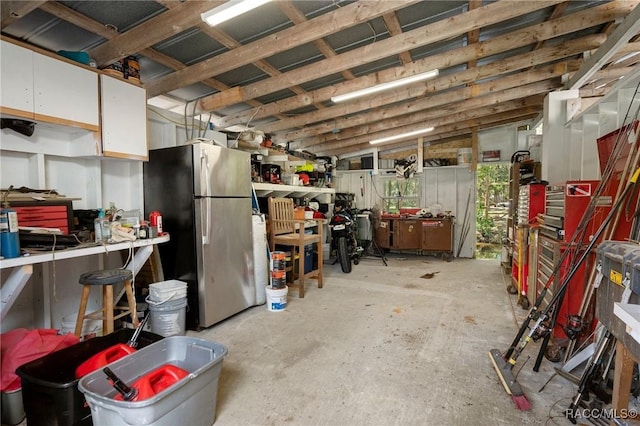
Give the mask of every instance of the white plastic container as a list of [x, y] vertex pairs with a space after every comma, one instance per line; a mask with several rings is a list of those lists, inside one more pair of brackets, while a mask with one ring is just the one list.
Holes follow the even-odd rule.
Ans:
[[268, 310], [272, 312], [280, 312], [286, 310], [287, 302], [288, 287], [285, 287], [281, 289], [275, 289], [270, 287], [266, 287], [266, 302]]
[[77, 386], [85, 396], [91, 410], [93, 424], [97, 426], [108, 425], [153, 425], [157, 426], [194, 425], [213, 425], [215, 418], [218, 384], [223, 359], [227, 353], [227, 348], [221, 344], [193, 337], [173, 336], [156, 342], [112, 363], [108, 366], [123, 382], [130, 384], [140, 377], [165, 364], [172, 364], [189, 372], [189, 375], [151, 397], [141, 401], [123, 401], [114, 399], [117, 393], [102, 370], [97, 370], [80, 379]]
[[[102, 335], [102, 320], [84, 319], [80, 339], [83, 341], [90, 338], [100, 336]], [[61, 321], [60, 334], [75, 333], [76, 322], [77, 318], [77, 313], [72, 313], [63, 317]]]
[[3, 425], [18, 425], [23, 421], [26, 415], [24, 410], [22, 398], [22, 388], [11, 391], [5, 391], [1, 392], [1, 416]]
[[148, 299], [152, 302], [166, 302], [166, 301], [182, 299], [187, 297], [187, 283], [175, 279], [149, 284], [149, 294]]
[[162, 302], [152, 302], [148, 297], [146, 300], [150, 311], [149, 320], [151, 332], [165, 337], [174, 336], [182, 336], [186, 334], [186, 319], [187, 297], [175, 300], [169, 300]]

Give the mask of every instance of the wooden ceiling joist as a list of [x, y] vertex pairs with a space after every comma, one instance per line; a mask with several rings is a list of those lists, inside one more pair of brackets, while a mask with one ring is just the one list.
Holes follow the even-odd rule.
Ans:
[[598, 71], [618, 50], [640, 31], [640, 5], [638, 5], [610, 35], [605, 43], [592, 55], [587, 59], [580, 70], [566, 83], [565, 87], [569, 90], [581, 87], [589, 79], [591, 75]]
[[381, 2], [356, 2], [340, 8], [333, 12], [328, 13], [273, 34], [264, 37], [254, 42], [197, 63], [187, 68], [147, 83], [148, 96], [150, 97], [165, 93], [183, 86], [198, 82], [205, 77], [212, 77], [286, 50], [305, 44], [350, 27], [364, 22], [415, 2], [419, 0], [397, 1], [392, 0]]
[[[540, 66], [547, 63], [575, 55], [585, 50], [595, 48], [605, 41], [603, 35], [595, 35], [512, 57], [483, 66], [440, 77], [416, 86], [415, 90], [409, 89], [409, 98], [428, 94], [430, 102], [438, 91], [448, 90], [467, 83], [471, 83], [492, 77], [497, 77], [506, 72], [512, 72], [527, 68], [532, 64]], [[391, 112], [385, 109], [369, 115], [345, 118], [339, 117], [352, 115], [357, 112], [383, 106], [387, 103], [396, 103], [407, 98], [402, 97], [402, 91], [397, 91], [391, 100], [381, 95], [372, 100], [367, 100], [331, 107], [321, 112], [314, 112], [265, 126], [265, 130], [269, 132], [276, 132], [281, 127], [287, 126], [294, 128], [309, 123], [319, 123], [314, 125], [306, 125], [301, 129], [285, 133], [282, 138], [290, 141], [319, 134], [362, 124], [371, 119], [376, 119], [384, 113], [386, 117], [391, 116]], [[406, 108], [397, 107], [398, 113], [406, 113]], [[444, 101], [447, 102], [457, 94], [453, 94]], [[329, 122], [320, 122], [334, 118]], [[487, 85], [485, 82], [478, 85]]]
[[[328, 88], [319, 89], [300, 96], [295, 96], [264, 105], [259, 109], [251, 109], [217, 120], [216, 125], [221, 128], [247, 122], [251, 116], [255, 120], [272, 115], [294, 110], [313, 103], [328, 101], [332, 96], [349, 92], [437, 68], [444, 68], [504, 52], [534, 43], [540, 40], [553, 38], [576, 31], [605, 23], [610, 20], [620, 19], [633, 10], [634, 5], [626, 2], [612, 2], [559, 18], [551, 22], [544, 22], [472, 45], [459, 48], [416, 61], [403, 67], [394, 67], [377, 73], [359, 77], [355, 80], [334, 85]], [[204, 112], [209, 108], [205, 101], [201, 106]]]
[[[585, 104], [610, 91], [617, 80], [639, 65], [638, 58], [621, 58], [623, 54], [639, 52], [640, 0], [590, 0], [578, 6], [567, 0], [512, 1], [465, 0], [450, 7], [446, 0], [424, 7], [423, 0], [356, 1], [320, 6], [284, 1], [265, 6], [264, 16], [278, 16], [276, 25], [254, 27], [245, 24], [263, 19], [262, 12], [251, 12], [237, 21], [239, 25], [210, 27], [202, 22], [199, 13], [221, 4], [226, 0], [157, 0], [158, 5], [145, 5], [131, 29], [121, 33], [87, 16], [105, 16], [97, 1], [87, 8], [68, 3], [34, 1], [30, 2], [3, 1], [1, 21], [4, 35], [29, 42], [34, 33], [43, 38], [51, 28], [72, 24], [107, 40], [88, 52], [101, 66], [133, 53], [156, 63], [144, 67], [143, 81], [149, 97], [184, 88], [168, 96], [194, 107], [191, 114], [213, 112], [216, 129], [250, 125], [271, 135], [275, 143], [287, 142], [289, 147], [343, 155], [371, 149], [368, 140], [430, 125], [437, 128], [426, 136], [375, 146], [382, 153], [453, 141], [469, 141], [481, 129], [509, 122], [522, 123], [542, 109], [542, 96], [569, 83], [579, 89]], [[414, 75], [437, 68], [441, 75], [423, 82], [339, 104], [329, 102], [333, 96]], [[179, 32], [186, 41], [208, 44], [207, 36], [228, 50], [205, 59], [185, 56], [203, 50], [184, 51], [184, 62], [151, 47], [157, 44], [168, 45]], [[531, 24], [506, 33], [497, 28], [521, 18]], [[63, 44], [48, 43], [49, 50], [64, 49]], [[276, 95], [280, 100], [265, 104], [259, 101]], [[46, 15], [29, 12], [38, 6]], [[20, 26], [7, 24], [20, 18]], [[412, 60], [412, 53], [420, 54], [419, 60]], [[95, 45], [94, 36], [85, 45]], [[371, 38], [366, 25], [375, 33]], [[304, 89], [311, 83], [316, 89]]]
[[20, 19], [22, 17], [41, 6], [45, 2], [44, 0], [22, 1], [9, 1], [3, 0], [0, 6], [0, 29], [3, 29]]
[[[504, 102], [497, 104], [478, 107], [439, 117], [426, 122], [422, 121], [415, 121], [411, 123], [396, 126], [392, 131], [372, 129], [370, 133], [361, 135], [343, 140], [339, 140], [334, 142], [330, 141], [320, 144], [323, 150], [330, 150], [336, 148], [343, 148], [369, 142], [370, 140], [392, 136], [402, 133], [412, 132], [427, 127], [441, 128], [461, 122], [467, 122], [470, 120], [477, 120], [481, 121], [483, 117], [496, 115], [500, 113], [505, 113], [513, 110], [526, 109], [529, 114], [540, 110], [543, 104], [544, 96], [537, 95], [524, 99], [520, 99]], [[414, 137], [410, 137], [406, 139], [417, 139]]]
[[184, 2], [159, 15], [154, 17], [126, 32], [89, 51], [89, 55], [96, 60], [98, 67], [103, 67], [126, 56], [138, 53], [144, 49], [196, 25], [201, 22], [199, 14], [225, 2], [217, 1], [202, 1]]
[[[513, 88], [495, 92], [488, 92], [481, 96], [465, 99], [463, 93], [469, 94], [474, 89], [470, 88], [462, 88], [457, 91], [462, 95], [457, 102], [445, 103], [445, 108], [434, 105], [429, 105], [428, 98], [421, 103], [423, 108], [401, 116], [387, 119], [370, 120], [367, 124], [355, 127], [336, 133], [327, 133], [314, 138], [305, 139], [299, 143], [289, 144], [293, 148], [308, 148], [314, 145], [330, 143], [334, 141], [347, 140], [364, 135], [370, 135], [376, 132], [386, 131], [390, 133], [387, 129], [393, 129], [413, 123], [421, 123], [422, 127], [441, 125], [440, 119], [463, 111], [482, 107], [486, 107], [488, 112], [491, 107], [505, 102], [514, 101], [524, 98], [528, 99], [536, 95], [542, 94], [562, 86], [560, 75], [558, 77], [522, 86], [519, 85]], [[385, 135], [378, 136], [385, 137]]]
[[[559, 3], [559, 0], [541, 1], [534, 2], [495, 2], [481, 8], [429, 24], [421, 28], [403, 33], [347, 52], [338, 56], [300, 67], [279, 76], [247, 85], [242, 88], [243, 100], [254, 99], [286, 88], [293, 84], [300, 84], [347, 69], [355, 67], [365, 62], [371, 62], [404, 52], [408, 45], [418, 47], [455, 37], [475, 29], [494, 24]], [[222, 101], [224, 94], [213, 94], [199, 102], [203, 109], [216, 109], [231, 105]]]
[[[470, 128], [477, 126], [479, 130], [511, 123], [516, 120], [528, 120], [536, 117], [539, 112], [531, 112], [533, 107], [528, 107], [522, 110], [516, 110], [498, 114], [491, 116], [485, 116], [480, 119], [469, 120], [468, 122], [461, 122], [437, 129], [432, 133], [423, 136], [424, 143], [430, 143], [443, 137], [449, 137], [453, 134], [466, 135], [471, 135]], [[352, 152], [371, 148], [372, 146], [367, 141], [356, 145], [348, 146], [343, 148], [327, 149], [320, 145], [315, 149], [309, 150], [317, 155], [334, 155], [338, 156]], [[411, 146], [415, 146], [417, 138], [402, 142], [377, 145], [376, 147], [381, 151]]]

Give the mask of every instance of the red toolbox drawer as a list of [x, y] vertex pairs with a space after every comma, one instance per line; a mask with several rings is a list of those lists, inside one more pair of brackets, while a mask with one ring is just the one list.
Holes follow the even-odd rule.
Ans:
[[38, 202], [16, 201], [11, 203], [11, 208], [17, 211], [19, 226], [34, 227], [57, 228], [61, 230], [63, 234], [67, 234], [73, 230], [73, 218], [71, 201], [48, 201]]

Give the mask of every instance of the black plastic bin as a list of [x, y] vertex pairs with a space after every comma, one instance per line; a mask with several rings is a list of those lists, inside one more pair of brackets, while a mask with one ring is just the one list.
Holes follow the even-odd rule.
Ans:
[[[134, 329], [122, 329], [106, 336], [93, 338], [35, 360], [21, 366], [15, 371], [21, 377], [23, 403], [28, 426], [47, 425], [92, 425], [91, 412], [82, 393], [78, 389], [77, 385], [79, 380], [75, 378], [75, 370], [83, 362], [93, 355], [118, 343], [127, 343], [133, 334]], [[138, 340], [138, 348], [142, 348], [162, 339], [163, 337], [153, 333], [142, 331]]]

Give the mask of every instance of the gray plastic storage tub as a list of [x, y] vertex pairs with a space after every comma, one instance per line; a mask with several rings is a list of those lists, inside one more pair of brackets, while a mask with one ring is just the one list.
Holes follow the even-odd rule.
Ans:
[[171, 336], [150, 345], [109, 365], [110, 369], [125, 383], [130, 384], [143, 375], [165, 364], [172, 364], [188, 371], [189, 375], [152, 397], [142, 401], [128, 402], [113, 399], [117, 393], [102, 370], [95, 371], [81, 379], [78, 386], [89, 404], [94, 425], [195, 425], [211, 426], [215, 419], [218, 380], [222, 367], [222, 362], [227, 353], [226, 347], [218, 343], [196, 338], [181, 336]]

